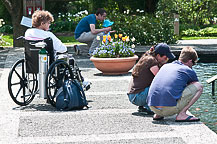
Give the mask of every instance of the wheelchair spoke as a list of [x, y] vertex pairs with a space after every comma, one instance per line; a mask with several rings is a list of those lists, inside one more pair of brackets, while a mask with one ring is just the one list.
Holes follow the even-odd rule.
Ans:
[[50, 97], [54, 100], [55, 96], [56, 98], [56, 94], [58, 90], [58, 89], [55, 89], [53, 96]]
[[57, 87], [55, 85], [55, 83], [50, 83], [51, 86], [48, 86], [48, 89]]
[[25, 98], [31, 96], [31, 94], [26, 95], [20, 97], [22, 98]]
[[23, 80], [19, 73], [14, 69], [14, 70], [16, 74], [19, 78], [21, 80]]
[[65, 67], [63, 72], [62, 75], [63, 76], [66, 74], [67, 68]]
[[19, 82], [15, 83], [10, 84], [13, 86], [13, 85], [17, 85], [21, 83]]
[[16, 98], [17, 98], [22, 88], [22, 87], [21, 85], [15, 97]]
[[31, 94], [32, 93], [34, 92], [27, 87], [29, 86], [25, 86]]

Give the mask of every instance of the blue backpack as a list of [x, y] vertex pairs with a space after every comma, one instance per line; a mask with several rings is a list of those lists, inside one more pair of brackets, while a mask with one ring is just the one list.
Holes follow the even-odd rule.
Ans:
[[81, 86], [77, 81], [73, 80], [65, 80], [61, 88], [59, 89], [58, 90], [56, 96], [56, 108], [59, 110], [74, 110], [83, 109], [84, 107], [88, 108], [87, 103], [87, 101], [83, 90]]

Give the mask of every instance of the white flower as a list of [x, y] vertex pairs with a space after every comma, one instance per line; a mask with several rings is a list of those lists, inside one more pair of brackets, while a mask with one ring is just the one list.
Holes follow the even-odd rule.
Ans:
[[143, 13], [144, 11], [145, 10], [141, 10], [140, 13]]
[[100, 36], [97, 36], [96, 39], [99, 40], [100, 40]]
[[131, 47], [134, 48], [135, 48], [135, 45], [133, 43]]
[[129, 42], [130, 41], [129, 36], [128, 36], [126, 40], [126, 42]]
[[88, 11], [86, 10], [83, 12], [87, 15], [88, 15]]
[[138, 9], [135, 11], [139, 12], [141, 10]]
[[124, 11], [124, 15], [126, 12], [127, 11]]
[[133, 43], [135, 40], [134, 36], [131, 40]]
[[143, 32], [144, 35], [146, 35], [146, 32]]
[[130, 10], [127, 10], [127, 14], [129, 14]]

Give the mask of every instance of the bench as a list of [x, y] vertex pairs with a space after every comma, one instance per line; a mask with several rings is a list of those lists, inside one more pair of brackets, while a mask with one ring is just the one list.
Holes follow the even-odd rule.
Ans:
[[206, 80], [206, 81], [208, 84], [212, 83], [212, 94], [214, 97], [215, 93], [215, 80], [217, 79], [217, 75], [216, 75], [212, 77]]

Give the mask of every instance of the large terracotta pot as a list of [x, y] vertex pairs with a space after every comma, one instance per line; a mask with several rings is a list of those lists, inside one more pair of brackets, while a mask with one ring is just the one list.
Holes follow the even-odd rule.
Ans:
[[138, 57], [139, 56], [135, 55], [132, 57], [115, 58], [101, 58], [91, 57], [90, 60], [94, 63], [95, 67], [99, 70], [105, 75], [115, 75], [128, 73], [128, 72], [135, 64]]

